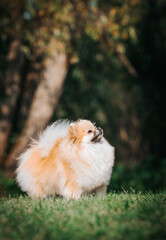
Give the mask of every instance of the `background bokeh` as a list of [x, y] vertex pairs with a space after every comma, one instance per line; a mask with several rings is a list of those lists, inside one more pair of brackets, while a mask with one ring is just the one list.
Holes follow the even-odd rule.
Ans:
[[17, 192], [13, 179], [17, 155], [24, 150], [29, 141], [30, 137], [34, 137], [48, 124], [58, 119], [65, 118], [73, 120], [80, 118], [90, 119], [103, 129], [105, 135], [116, 150], [116, 160], [111, 183], [109, 187], [110, 190], [133, 189], [140, 191], [150, 190], [157, 191], [164, 189], [166, 180], [165, 175], [166, 157], [165, 138], [166, 132], [165, 109], [165, 87], [166, 73], [165, 69], [166, 49], [166, 2], [162, 0], [133, 0], [115, 0], [109, 1], [105, 0], [99, 1], [95, 0], [83, 1], [30, 0], [26, 1], [12, 0], [1, 0], [0, 7], [0, 102], [1, 106], [0, 113], [0, 162], [1, 166], [0, 183], [0, 194]]

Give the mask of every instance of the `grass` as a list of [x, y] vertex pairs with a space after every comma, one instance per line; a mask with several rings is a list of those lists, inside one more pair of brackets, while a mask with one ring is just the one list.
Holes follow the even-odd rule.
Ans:
[[81, 199], [78, 201], [67, 201], [63, 199], [51, 197], [43, 200], [33, 200], [25, 196], [2, 198], [0, 202], [0, 239], [4, 240], [13, 239], [33, 240], [52, 239], [66, 239], [71, 240], [80, 239], [94, 239], [107, 240], [105, 239], [128, 240], [146, 239], [155, 240], [166, 239], [166, 215], [163, 213], [166, 213], [165, 206], [166, 194], [162, 193], [155, 194], [148, 192], [146, 194], [127, 193], [119, 193], [108, 194], [105, 199], [98, 197], [89, 196]]

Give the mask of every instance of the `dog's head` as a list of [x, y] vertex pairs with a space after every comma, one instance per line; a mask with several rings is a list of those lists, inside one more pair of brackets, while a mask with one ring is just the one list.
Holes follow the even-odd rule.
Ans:
[[87, 120], [80, 120], [80, 119], [75, 122], [72, 122], [69, 126], [69, 135], [71, 140], [73, 140], [73, 142], [82, 143], [95, 143], [100, 141], [103, 136], [103, 131], [101, 128], [97, 128], [93, 123]]

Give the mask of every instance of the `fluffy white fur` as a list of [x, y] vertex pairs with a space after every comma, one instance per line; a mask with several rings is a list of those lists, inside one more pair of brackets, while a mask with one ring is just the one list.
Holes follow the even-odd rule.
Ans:
[[42, 159], [48, 156], [50, 152], [57, 140], [66, 136], [68, 132], [68, 128], [70, 123], [68, 120], [60, 120], [48, 126], [40, 136], [38, 142], [37, 140], [36, 144], [40, 149]]
[[[114, 149], [106, 140], [103, 136], [103, 133], [96, 128], [90, 121], [84, 120], [78, 120], [80, 121], [70, 123], [67, 119], [63, 121], [59, 121], [47, 127], [45, 131], [40, 135], [39, 139], [35, 141], [35, 144], [31, 145], [19, 158], [19, 165], [16, 172], [16, 178], [19, 185], [23, 191], [27, 192], [30, 197], [37, 197], [42, 198], [51, 195], [59, 195], [64, 197], [67, 199], [73, 198], [74, 199], [78, 199], [83, 195], [93, 192], [105, 194], [107, 186], [110, 180], [114, 161]], [[96, 142], [93, 141], [95, 134], [100, 134]], [[88, 133], [88, 128], [92, 129], [92, 133]], [[72, 135], [71, 134], [71, 130], [73, 130]], [[81, 132], [83, 128], [83, 133]]]

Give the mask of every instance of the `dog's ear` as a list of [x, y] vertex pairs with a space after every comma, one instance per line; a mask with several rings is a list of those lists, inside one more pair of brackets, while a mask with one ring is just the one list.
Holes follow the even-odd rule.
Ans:
[[73, 141], [75, 141], [77, 136], [76, 135], [76, 124], [74, 123], [70, 123], [69, 127], [69, 131], [70, 137]]

